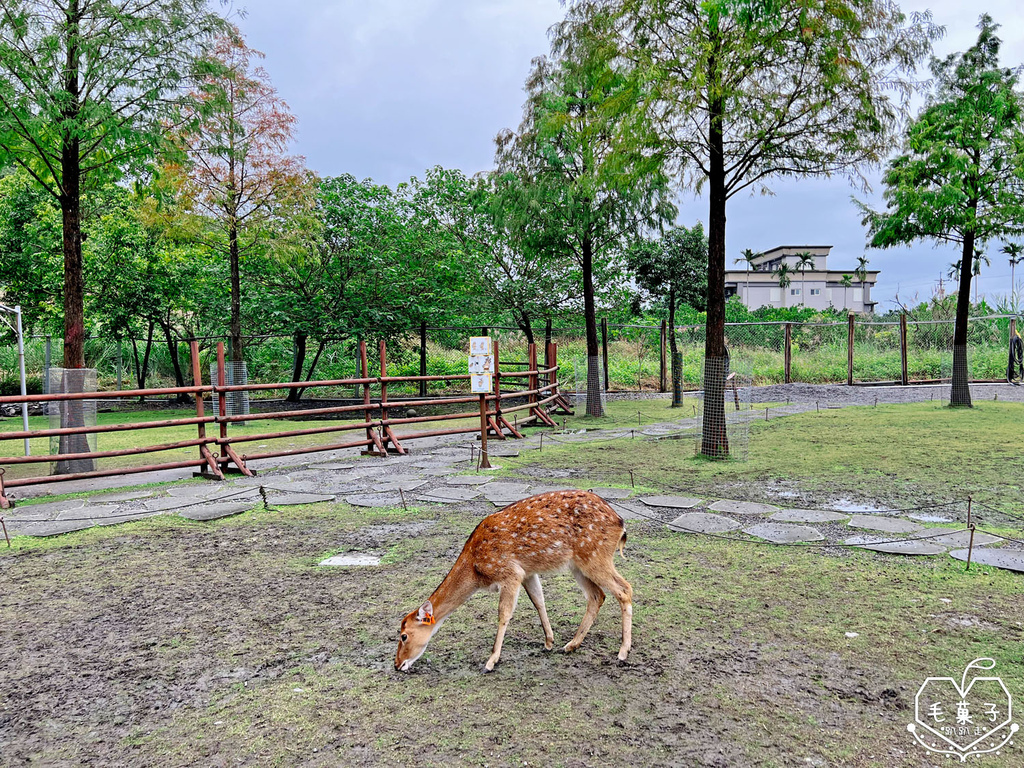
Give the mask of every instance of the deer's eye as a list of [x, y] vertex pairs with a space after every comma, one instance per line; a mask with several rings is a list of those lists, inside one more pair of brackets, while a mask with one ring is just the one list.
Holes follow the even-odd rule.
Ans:
[[408, 639], [408, 635], [404, 633], [402, 633], [400, 638], [402, 642], [406, 642]]

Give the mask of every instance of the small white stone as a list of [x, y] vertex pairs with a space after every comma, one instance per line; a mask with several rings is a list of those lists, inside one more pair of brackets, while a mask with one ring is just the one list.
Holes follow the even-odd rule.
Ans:
[[846, 632], [845, 635], [846, 638], [851, 639], [859, 637], [859, 633], [853, 632]]

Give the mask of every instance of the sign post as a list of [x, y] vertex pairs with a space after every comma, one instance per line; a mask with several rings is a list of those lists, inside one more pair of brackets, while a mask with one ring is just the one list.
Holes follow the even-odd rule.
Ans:
[[468, 371], [470, 375], [471, 391], [480, 395], [480, 420], [481, 459], [480, 468], [491, 469], [487, 448], [488, 428], [487, 397], [493, 390], [493, 375], [495, 368], [492, 343], [490, 336], [470, 337], [470, 352], [468, 360]]

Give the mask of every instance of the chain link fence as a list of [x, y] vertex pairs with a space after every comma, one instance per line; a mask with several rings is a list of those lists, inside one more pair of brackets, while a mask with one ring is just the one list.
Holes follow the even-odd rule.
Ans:
[[[905, 361], [908, 382], [937, 382], [951, 376], [954, 322], [950, 319], [907, 319], [905, 337], [899, 320], [856, 320], [851, 348], [848, 322], [766, 322], [726, 324], [726, 342], [734, 369], [749, 372], [754, 387], [791, 381], [814, 384], [839, 383], [901, 383]], [[705, 326], [680, 326], [662, 336], [661, 326], [602, 324], [597, 331], [601, 387], [610, 392], [671, 392], [671, 341], [681, 356], [682, 390], [700, 390], [704, 364]], [[498, 341], [502, 371], [510, 374], [528, 369], [528, 336], [516, 327], [443, 327], [414, 329], [387, 340], [387, 374], [395, 376], [453, 376], [467, 373], [469, 337], [487, 334]], [[165, 341], [154, 339], [147, 356], [145, 340], [91, 338], [86, 342], [86, 365], [96, 370], [99, 390], [176, 386], [178, 374], [185, 385], [192, 384], [192, 368], [187, 342], [178, 341], [173, 351]], [[969, 320], [967, 350], [970, 377], [974, 380], [1002, 380], [1006, 373], [1011, 315], [994, 315]], [[307, 338], [301, 378], [324, 380], [356, 378], [362, 374], [358, 340]], [[244, 353], [250, 382], [292, 381], [297, 351], [295, 339], [289, 336], [246, 338]], [[561, 381], [586, 381], [588, 356], [585, 329], [581, 326], [554, 326], [549, 339], [557, 345]], [[63, 351], [60, 339], [33, 337], [25, 343], [29, 393], [45, 392], [48, 369], [61, 366]], [[443, 395], [458, 390], [458, 381], [439, 380], [390, 386], [389, 398]], [[16, 387], [16, 350], [0, 345], [0, 387]], [[216, 338], [200, 340], [200, 369], [205, 378], [216, 359]], [[380, 374], [379, 339], [367, 339], [367, 370], [372, 377]], [[358, 386], [317, 391], [317, 397], [361, 397]], [[542, 324], [534, 334], [539, 364], [543, 367], [547, 335]], [[280, 398], [288, 393], [266, 391], [253, 397]], [[177, 351], [177, 376], [172, 352]]]

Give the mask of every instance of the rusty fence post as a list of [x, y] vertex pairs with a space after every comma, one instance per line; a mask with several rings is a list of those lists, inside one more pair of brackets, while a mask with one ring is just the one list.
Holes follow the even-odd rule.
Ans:
[[[192, 362], [193, 383], [197, 387], [202, 386], [202, 373], [199, 355], [198, 340], [190, 340], [190, 351]], [[199, 446], [200, 458], [205, 460], [210, 471], [216, 476], [223, 480], [216, 458], [209, 449], [205, 442]], [[203, 392], [195, 392], [197, 418], [205, 418], [205, 412], [203, 398]], [[207, 439], [205, 423], [198, 423], [198, 438], [202, 440]]]
[[786, 322], [784, 328], [784, 382], [787, 384], [792, 383], [792, 376], [791, 372], [792, 364], [792, 323]]
[[[369, 375], [367, 348], [365, 340], [360, 340], [359, 345], [359, 355], [363, 392], [363, 399], [366, 439], [368, 443], [365, 455], [375, 455], [387, 456], [387, 451], [377, 433], [373, 428], [372, 412], [373, 408], [371, 400], [371, 385], [368, 381]], [[377, 450], [370, 450], [370, 444]]]
[[907, 316], [905, 312], [900, 314], [900, 338], [901, 360], [901, 384], [906, 387], [909, 383], [908, 350], [908, 339]]
[[848, 316], [848, 330], [847, 381], [847, 385], [852, 386], [854, 378], [853, 374], [854, 368], [854, 350], [855, 328], [855, 315], [851, 312]]
[[381, 433], [382, 443], [386, 449], [389, 442], [393, 445], [395, 449], [401, 456], [409, 453], [399, 442], [388, 423], [388, 415], [387, 398], [388, 384], [386, 380], [387, 374], [387, 367], [386, 358], [387, 354], [386, 341], [382, 339], [379, 343], [381, 389]]

